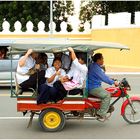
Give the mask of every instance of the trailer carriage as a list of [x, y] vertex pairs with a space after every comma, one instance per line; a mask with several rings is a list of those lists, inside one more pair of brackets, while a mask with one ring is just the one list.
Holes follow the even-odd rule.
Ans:
[[[15, 78], [15, 88], [14, 88], [11, 80], [11, 97], [13, 98], [17, 98], [17, 112], [21, 112], [25, 115], [27, 112], [31, 113], [29, 122], [28, 127], [32, 124], [32, 120], [35, 114], [39, 115], [39, 123], [41, 127], [43, 130], [52, 132], [61, 130], [65, 125], [66, 120], [69, 119], [96, 119], [95, 113], [93, 110], [100, 107], [100, 99], [95, 97], [90, 97], [88, 94], [88, 90], [87, 88], [83, 89], [83, 95], [71, 95], [67, 94], [67, 95], [64, 99], [59, 101], [56, 103], [47, 104], [43, 104], [37, 105], [37, 103], [36, 99], [38, 95], [37, 90], [31, 89], [28, 90], [30, 91], [25, 92], [21, 95], [16, 96], [16, 92], [18, 87], [18, 85]], [[95, 50], [104, 48], [111, 49], [120, 49], [120, 50], [124, 49], [128, 50], [128, 47], [124, 45], [116, 43], [102, 42], [96, 42], [91, 40], [85, 39], [64, 39], [58, 38], [56, 39], [52, 38], [49, 38], [45, 39], [16, 39], [12, 40], [9, 44], [8, 43], [10, 52], [11, 55], [16, 54], [20, 54], [25, 52], [32, 47], [33, 51], [49, 53], [62, 52], [67, 52], [67, 47], [71, 47], [77, 52], [86, 52], [88, 56], [87, 63], [88, 66], [89, 59], [91, 55]], [[106, 89], [108, 90], [115, 95], [115, 94], [119, 94], [116, 92], [116, 88], [112, 88], [110, 89]], [[12, 67], [12, 62], [11, 64], [11, 69]], [[11, 75], [12, 77], [12, 72]]]

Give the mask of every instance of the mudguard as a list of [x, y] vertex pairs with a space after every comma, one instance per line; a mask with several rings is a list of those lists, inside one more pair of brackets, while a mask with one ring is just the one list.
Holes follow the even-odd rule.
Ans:
[[[123, 103], [121, 109], [121, 115], [124, 115], [125, 111], [125, 108], [128, 103], [128, 99], [126, 99]], [[140, 97], [134, 96], [129, 98], [131, 101], [136, 100], [140, 101]]]

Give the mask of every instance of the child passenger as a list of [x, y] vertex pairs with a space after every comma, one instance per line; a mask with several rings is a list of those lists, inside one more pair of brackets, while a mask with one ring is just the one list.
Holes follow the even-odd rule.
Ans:
[[46, 83], [41, 85], [39, 88], [39, 95], [37, 99], [37, 104], [46, 103], [50, 101], [52, 101], [56, 102], [59, 95], [57, 94], [57, 90], [53, 85], [54, 83], [60, 79], [61, 79], [61, 77], [65, 76], [66, 73], [65, 72], [62, 68], [61, 70], [61, 64], [62, 66], [61, 60], [57, 58], [55, 58], [53, 62], [53, 66], [47, 69], [45, 74], [46, 82]]
[[54, 86], [58, 89], [60, 95], [61, 95], [60, 99], [62, 99], [66, 96], [67, 92], [68, 90], [69, 92], [69, 94], [74, 95], [79, 94], [77, 93], [82, 92], [82, 90], [85, 86], [86, 77], [87, 75], [88, 69], [86, 65], [87, 58], [85, 54], [85, 53], [80, 52], [79, 54], [78, 52], [77, 58], [75, 53], [73, 49], [73, 48], [72, 49], [71, 47], [67, 49], [69, 50], [71, 54], [72, 64], [71, 68], [67, 75], [65, 77], [61, 78], [61, 83], [60, 81], [56, 82], [55, 82]]
[[1, 46], [0, 49], [0, 59], [6, 59], [8, 57], [6, 57], [8, 49], [7, 50], [7, 46]]

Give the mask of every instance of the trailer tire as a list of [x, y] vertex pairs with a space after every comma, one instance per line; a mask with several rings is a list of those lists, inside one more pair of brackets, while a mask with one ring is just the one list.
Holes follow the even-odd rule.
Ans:
[[44, 110], [40, 113], [39, 118], [39, 122], [41, 127], [44, 131], [53, 132], [62, 130], [65, 124], [65, 118], [64, 113], [60, 110], [53, 108], [49, 108]]

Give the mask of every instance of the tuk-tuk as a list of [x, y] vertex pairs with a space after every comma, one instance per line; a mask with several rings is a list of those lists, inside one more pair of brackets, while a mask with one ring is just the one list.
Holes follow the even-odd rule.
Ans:
[[[41, 104], [37, 105], [36, 99], [38, 95], [37, 90], [31, 89], [32, 91], [25, 93], [21, 95], [16, 95], [16, 89], [18, 85], [16, 85], [14, 89], [11, 82], [11, 98], [17, 98], [17, 112], [21, 112], [25, 115], [29, 111], [31, 114], [29, 122], [28, 127], [31, 125], [34, 114], [39, 115], [39, 124], [43, 130], [53, 132], [62, 130], [65, 125], [66, 119], [85, 119], [98, 120], [100, 121], [96, 115], [96, 112], [100, 107], [101, 100], [96, 97], [88, 95], [88, 89], [86, 88], [83, 89], [83, 95], [67, 95], [64, 99], [59, 101], [55, 103], [47, 104]], [[87, 65], [88, 65], [90, 56], [95, 50], [104, 48], [111, 49], [117, 49], [124, 50], [122, 49], [128, 50], [128, 47], [124, 45], [116, 43], [102, 42], [97, 42], [85, 39], [61, 39], [59, 38], [55, 39], [49, 38], [47, 39], [19, 39], [13, 41], [10, 45], [10, 54], [20, 54], [25, 52], [31, 48], [35, 51], [40, 52], [50, 53], [63, 52], [68, 52], [67, 47], [71, 47], [77, 52], [86, 52], [88, 56]], [[114, 110], [113, 105], [121, 98], [126, 97], [126, 100], [122, 103], [121, 114], [125, 120], [129, 123], [135, 124], [136, 123], [140, 123], [140, 114], [138, 110], [140, 107], [140, 97], [129, 97], [126, 91], [130, 90], [130, 86], [127, 80], [123, 79], [120, 83], [118, 87], [112, 87], [105, 90], [109, 91], [112, 97], [118, 97], [110, 105], [108, 113], [109, 114], [108, 119]], [[12, 62], [11, 65], [12, 68]]]

